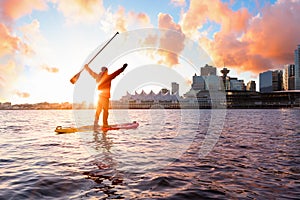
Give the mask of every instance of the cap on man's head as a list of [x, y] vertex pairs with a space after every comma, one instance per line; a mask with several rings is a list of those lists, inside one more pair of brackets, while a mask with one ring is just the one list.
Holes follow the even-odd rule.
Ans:
[[107, 67], [102, 67], [101, 70], [103, 72], [107, 71], [108, 70]]

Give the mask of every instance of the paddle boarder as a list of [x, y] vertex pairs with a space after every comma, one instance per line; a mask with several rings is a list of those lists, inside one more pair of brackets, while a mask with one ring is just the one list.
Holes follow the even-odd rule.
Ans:
[[124, 71], [127, 66], [127, 62], [122, 67], [111, 74], [108, 74], [108, 70], [105, 66], [101, 68], [101, 72], [98, 74], [91, 70], [87, 63], [84, 67], [88, 72], [96, 81], [98, 90], [99, 90], [99, 95], [96, 112], [95, 114], [94, 125], [95, 130], [99, 127], [98, 123], [100, 114], [103, 109], [103, 128], [105, 128], [109, 127], [108, 122], [108, 117], [109, 113], [108, 111], [109, 107], [110, 91], [111, 85], [111, 81], [121, 73]]

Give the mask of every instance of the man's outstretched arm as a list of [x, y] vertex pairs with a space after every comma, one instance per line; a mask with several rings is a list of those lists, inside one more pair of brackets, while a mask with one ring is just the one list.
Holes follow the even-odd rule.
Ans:
[[110, 75], [111, 79], [113, 79], [117, 76], [124, 71], [127, 66], [127, 63], [125, 63], [122, 68], [121, 68], [117, 70], [113, 73]]
[[97, 74], [89, 68], [88, 64], [87, 64], [84, 66], [85, 68], [91, 76], [95, 79], [97, 79], [98, 74]]

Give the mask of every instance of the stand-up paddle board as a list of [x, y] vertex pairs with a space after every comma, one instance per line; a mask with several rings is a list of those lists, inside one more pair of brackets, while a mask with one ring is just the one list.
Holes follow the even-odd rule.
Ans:
[[104, 127], [100, 126], [95, 128], [94, 125], [84, 126], [76, 128], [77, 127], [67, 127], [57, 126], [55, 130], [55, 132], [59, 134], [70, 133], [80, 132], [91, 131], [106, 131], [111, 130], [128, 129], [136, 129], [139, 125], [140, 124], [135, 121], [134, 121], [130, 123], [125, 123], [119, 124], [109, 125], [109, 127]]

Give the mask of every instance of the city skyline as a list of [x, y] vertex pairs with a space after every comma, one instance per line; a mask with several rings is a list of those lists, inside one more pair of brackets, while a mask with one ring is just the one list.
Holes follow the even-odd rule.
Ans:
[[[263, 84], [260, 80], [259, 83], [259, 87], [255, 87], [257, 83], [253, 79], [246, 82], [242, 79], [238, 79], [238, 77], [234, 77], [228, 76], [230, 69], [224, 68], [220, 70], [213, 66], [206, 64], [199, 69], [199, 76], [195, 73], [190, 84], [190, 90], [196, 90], [203, 91], [208, 90], [206, 84], [206, 80], [201, 77], [204, 77], [213, 75], [221, 78], [223, 76], [223, 78], [228, 77], [228, 83], [224, 85], [226, 90], [239, 91], [248, 91], [267, 92], [289, 90], [284, 88], [284, 84], [283, 75], [285, 72], [284, 70], [290, 71], [291, 70], [295, 70], [294, 68], [287, 70], [287, 66], [295, 66], [295, 64], [286, 64], [282, 70], [273, 70], [275, 71], [268, 70], [259, 74], [259, 80], [263, 78], [268, 82]], [[151, 86], [145, 87], [148, 89], [142, 88], [133, 92], [139, 94], [143, 94], [147, 95], [152, 93], [157, 94], [161, 92], [166, 93], [167, 90], [171, 94], [175, 94], [179, 96], [184, 96], [189, 92], [188, 90], [180, 92], [180, 85], [175, 81], [171, 81], [169, 87], [161, 87], [151, 88]], [[281, 87], [283, 88], [272, 89], [272, 83], [272, 77], [274, 77], [274, 73], [281, 73]], [[236, 87], [231, 88], [228, 84], [232, 84], [230, 78], [234, 81], [238, 81], [239, 83], [243, 84], [243, 88], [234, 88]], [[17, 103], [11, 105], [27, 105], [25, 104], [31, 105], [47, 103], [47, 104], [50, 102], [44, 101], [39, 102], [31, 103]], [[73, 103], [72, 101], [68, 102], [67, 100], [62, 102], [53, 102], [49, 103], [57, 106], [57, 104]], [[198, 83], [200, 77], [203, 82], [203, 87], [200, 83], [202, 89], [197, 89], [198, 86], [193, 85]], [[128, 91], [125, 91], [123, 95], [118, 99], [112, 99], [118, 101], [124, 97]], [[264, 89], [265, 85], [268, 85], [271, 89]], [[8, 103], [12, 103], [9, 101], [0, 102], [3, 104]], [[93, 102], [86, 102], [90, 104]], [[295, 71], [292, 72], [295, 74]], [[274, 85], [274, 79], [273, 82]], [[279, 87], [279, 85], [276, 86]]]
[[[102, 0], [88, 1], [65, 1], [53, 0], [49, 1], [37, 0], [20, 1], [10, 0], [2, 0], [0, 4], [0, 40], [4, 41], [0, 47], [0, 102], [26, 103], [49, 102], [72, 102], [74, 86], [69, 83], [70, 78], [78, 72], [93, 50], [108, 39], [117, 31], [121, 33], [144, 28], [155, 28], [175, 30], [186, 38], [191, 38], [199, 46], [207, 52], [213, 62], [208, 64], [218, 67], [218, 71], [224, 67], [230, 68], [232, 77], [239, 77], [247, 82], [251, 80], [258, 82], [258, 74], [266, 70], [283, 69], [283, 66], [294, 62], [294, 51], [296, 46], [300, 44], [300, 39], [298, 35], [300, 28], [297, 24], [300, 20], [300, 1], [276, 0], [253, 1], [211, 0], [176, 0], [154, 1], [146, 0], [142, 2], [117, 0], [111, 1]], [[179, 45], [181, 41], [177, 41], [179, 48], [176, 55], [158, 52], [151, 55], [141, 55], [131, 54], [127, 56], [127, 60], [120, 60], [114, 64], [119, 65], [128, 62], [130, 69], [134, 69], [145, 63], [159, 64], [174, 69], [186, 67], [187, 63], [179, 57], [185, 47]], [[186, 83], [180, 83], [181, 88], [188, 88], [193, 73], [181, 75], [186, 79]], [[195, 66], [199, 69], [203, 66]], [[167, 44], [172, 46], [177, 44]]]

